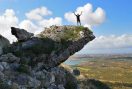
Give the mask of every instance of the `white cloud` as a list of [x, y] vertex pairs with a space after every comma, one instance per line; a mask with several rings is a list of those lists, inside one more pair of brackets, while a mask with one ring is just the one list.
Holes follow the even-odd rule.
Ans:
[[50, 11], [45, 7], [40, 7], [42, 8], [37, 8], [33, 10], [32, 10], [28, 13], [24, 14], [27, 16], [27, 19], [23, 20], [24, 21], [19, 22], [19, 18], [16, 15], [14, 10], [12, 9], [6, 9], [4, 13], [0, 15], [0, 34], [7, 38], [9, 41], [10, 39], [11, 44], [14, 41], [16, 41], [15, 35], [14, 37], [11, 33], [11, 29], [10, 28], [14, 26], [15, 27], [19, 27], [35, 34], [37, 34], [44, 30], [44, 26], [45, 27], [53, 25], [61, 25], [62, 23], [62, 19], [59, 17], [52, 18], [46, 19], [42, 17], [50, 15], [53, 13]]
[[2, 35], [11, 41], [15, 41], [16, 39], [12, 34], [11, 36], [11, 31], [10, 27], [15, 26], [15, 28], [18, 24], [18, 21], [19, 23], [17, 16], [16, 18], [15, 13], [12, 9], [9, 9], [5, 10], [4, 14], [0, 15], [0, 34]]
[[42, 7], [34, 9], [27, 13], [26, 14], [27, 18], [31, 20], [42, 20], [43, 18], [43, 16], [51, 15], [53, 13], [45, 7]]
[[[52, 14], [52, 12], [45, 7], [40, 7], [42, 8], [37, 8], [32, 10], [25, 14], [27, 16], [27, 20], [22, 21], [19, 26], [22, 28], [27, 29], [28, 29], [28, 31], [32, 32], [36, 34], [37, 34], [45, 29], [44, 28], [44, 27], [48, 27], [54, 25], [61, 25], [62, 23], [62, 18], [60, 17], [58, 17], [46, 19], [43, 17], [48, 16]], [[35, 19], [35, 24], [34, 22]]]
[[[76, 15], [78, 13], [79, 15], [82, 11], [82, 14], [80, 18], [83, 25], [88, 26], [92, 26], [100, 24], [104, 22], [106, 15], [105, 17], [105, 12], [102, 8], [98, 7], [94, 12], [93, 9], [93, 8], [91, 4], [89, 3], [87, 4], [82, 7], [78, 7], [75, 12], [76, 12]], [[68, 12], [66, 13], [65, 14], [65, 19], [66, 19], [70, 22], [74, 23], [75, 25], [76, 21], [76, 16], [74, 16], [73, 12]]]
[[39, 27], [32, 22], [33, 21], [27, 20], [22, 20], [24, 21], [20, 22], [19, 27], [23, 29], [25, 29], [30, 32], [35, 33], [39, 30], [40, 30], [40, 27]]
[[62, 19], [59, 17], [55, 17], [57, 18], [51, 18], [47, 20], [48, 19], [43, 19], [43, 20], [39, 22], [39, 25], [43, 27], [48, 27], [52, 25], [61, 25], [62, 23]]
[[94, 50], [103, 49], [112, 49], [127, 48], [132, 47], [132, 35], [128, 35], [124, 34], [125, 35], [117, 36], [113, 35], [109, 36], [100, 36], [96, 38], [84, 47], [84, 50], [90, 49], [88, 50], [92, 49]]
[[[5, 37], [11, 41], [9, 42], [15, 41], [17, 41], [16, 40], [15, 36], [11, 35], [11, 31], [10, 27], [15, 26], [15, 27], [19, 27], [25, 29], [30, 32], [32, 32], [36, 34], [42, 31], [43, 29], [43, 27], [54, 25], [61, 25], [62, 23], [62, 18], [58, 17], [46, 19], [42, 17], [47, 15], [49, 14], [44, 14], [44, 11], [43, 14], [39, 14], [40, 18], [41, 17], [43, 18], [40, 20], [36, 19], [35, 23], [34, 22], [35, 19], [28, 19], [28, 18], [20, 22], [19, 21], [19, 20], [15, 13], [12, 9], [6, 9], [4, 13], [0, 15], [0, 34], [4, 36]], [[128, 35], [124, 34], [125, 35], [117, 36], [113, 35], [109, 36], [100, 36], [96, 38], [96, 39], [92, 41], [84, 47], [84, 50], [95, 49], [93, 50], [100, 49], [110, 49], [123, 48], [127, 48], [132, 47], [132, 35]], [[85, 18], [87, 18], [88, 22], [87, 21], [83, 21], [83, 22], [85, 26], [89, 26], [102, 23], [104, 21], [105, 17], [104, 11], [100, 8], [99, 8], [94, 12], [92, 12], [92, 5], [88, 4], [83, 7], [81, 7], [77, 8], [77, 11], [83, 11], [83, 13], [85, 16], [87, 12], [88, 16], [89, 16], [91, 13], [92, 17], [88, 17], [82, 16], [82, 21]], [[75, 16], [71, 14], [67, 13], [66, 13], [70, 19], [68, 20], [71, 21], [71, 18], [73, 22], [75, 20]], [[87, 11], [85, 14], [84, 11]], [[74, 17], [70, 17], [70, 15], [72, 16]], [[32, 11], [34, 11], [33, 9]], [[93, 17], [95, 18], [92, 18]], [[91, 19], [93, 20], [90, 20]], [[85, 24], [86, 23], [88, 24]]]

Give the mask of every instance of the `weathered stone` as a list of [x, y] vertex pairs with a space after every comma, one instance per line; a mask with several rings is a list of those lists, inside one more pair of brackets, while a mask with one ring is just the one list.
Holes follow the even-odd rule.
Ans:
[[12, 81], [10, 80], [7, 81], [8, 86], [11, 86], [12, 85]]
[[11, 53], [7, 53], [9, 54], [5, 54], [0, 57], [0, 61], [11, 63], [16, 62], [18, 63], [20, 60], [21, 59], [15, 56]]
[[25, 74], [21, 74], [17, 76], [16, 77], [14, 81], [18, 84], [21, 85], [27, 85], [27, 84], [29, 80], [29, 76]]
[[11, 31], [12, 35], [16, 35], [15, 36], [18, 40], [19, 41], [24, 41], [29, 39], [35, 34], [31, 33], [30, 33], [23, 29], [12, 27], [11, 26]]
[[5, 48], [9, 46], [10, 44], [9, 40], [4, 37], [1, 35], [0, 36], [0, 56], [3, 52], [3, 48]]
[[73, 74], [71, 73], [71, 69], [69, 69], [69, 71], [66, 70], [62, 67], [58, 67], [59, 65], [65, 61], [72, 55], [82, 49], [88, 42], [93, 40], [95, 38], [93, 34], [88, 28], [75, 26], [52, 26], [49, 28], [47, 28], [36, 37], [32, 37], [33, 35], [34, 34], [28, 32], [23, 29], [16, 28], [12, 27], [12, 34], [16, 36], [19, 42], [15, 42], [8, 47], [7, 49], [9, 49], [0, 56], [0, 79], [4, 82], [2, 86], [7, 87], [9, 88], [3, 88], [6, 89], [12, 89], [10, 88], [17, 89], [78, 89], [78, 86], [77, 81]]
[[35, 88], [39, 87], [41, 84], [41, 82], [34, 78], [30, 77], [29, 79], [28, 86], [30, 86], [32, 89], [32, 87]]
[[62, 67], [57, 67], [53, 68], [49, 71], [54, 74], [55, 78], [55, 84], [58, 85], [63, 85], [65, 89], [70, 89], [72, 86], [72, 89], [77, 89], [78, 86], [76, 78], [68, 71], [66, 70]]
[[15, 71], [19, 68], [20, 64], [16, 63], [12, 63], [9, 65], [11, 70], [15, 70]]
[[44, 70], [42, 71], [40, 71], [36, 73], [36, 78], [39, 80], [41, 80], [41, 85], [45, 87], [47, 87], [51, 84], [55, 82], [55, 76], [51, 73]]
[[[49, 69], [59, 65], [63, 62], [67, 60], [70, 56], [82, 49], [87, 43], [95, 38], [95, 37], [91, 31], [88, 28], [75, 26], [53, 26], [51, 27], [46, 29], [37, 36], [39, 37], [34, 37], [30, 39], [25, 40], [25, 41], [15, 45], [15, 48], [13, 44], [11, 47], [14, 50], [19, 49], [16, 51], [12, 51], [16, 54], [19, 54], [16, 56], [28, 56], [33, 57], [31, 61], [33, 65], [31, 66], [36, 66], [37, 63], [42, 62], [43, 62], [44, 66], [43, 64], [42, 68]], [[19, 29], [17, 28], [11, 28], [17, 30]], [[81, 31], [81, 36], [80, 34]], [[46, 57], [45, 55], [46, 53]], [[35, 59], [34, 57], [36, 57]], [[29, 51], [26, 51], [27, 50]], [[22, 55], [19, 55], [20, 54]]]
[[[56, 27], [56, 26], [54, 27], [50, 28], [52, 29], [48, 28], [39, 35], [42, 37], [46, 37], [58, 42], [61, 42], [62, 44], [62, 49], [61, 46], [59, 48], [56, 53], [55, 51], [53, 55], [52, 53], [49, 58], [51, 58], [47, 61], [49, 61], [49, 65], [48, 63], [44, 63], [48, 65], [45, 65], [46, 68], [51, 68], [57, 66], [66, 60], [72, 55], [82, 49], [84, 46], [85, 45], [90, 41], [94, 39], [95, 37], [91, 31], [87, 28], [72, 26], [60, 26]], [[59, 40], [56, 38], [55, 40], [55, 37], [57, 37], [61, 38]], [[62, 41], [66, 42], [63, 45]], [[53, 38], [51, 35], [51, 34], [55, 36]], [[80, 37], [80, 32], [82, 33]], [[64, 46], [66, 47], [63, 47]]]
[[0, 70], [0, 80], [3, 80], [4, 79], [4, 75]]
[[59, 89], [55, 84], [51, 84], [47, 89]]
[[3, 52], [3, 50], [1, 46], [0, 47], [0, 56]]
[[11, 86], [11, 89], [19, 89], [19, 85], [17, 83], [13, 83]]
[[1, 72], [5, 69], [4, 68], [1, 64], [0, 66], [0, 70]]
[[80, 72], [77, 68], [73, 70], [73, 74], [76, 76], [79, 76], [80, 74]]
[[6, 68], [6, 70], [10, 68], [9, 64], [6, 62], [1, 62], [0, 65], [2, 65], [5, 70]]
[[65, 89], [63, 85], [58, 85], [58, 89]]

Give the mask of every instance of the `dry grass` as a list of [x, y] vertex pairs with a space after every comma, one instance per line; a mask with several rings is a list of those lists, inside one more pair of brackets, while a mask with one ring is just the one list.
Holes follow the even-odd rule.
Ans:
[[113, 89], [132, 89], [132, 62], [131, 60], [123, 61], [107, 60], [103, 60], [104, 59], [100, 60], [96, 60], [88, 62], [82, 65], [78, 65], [77, 68], [80, 70], [81, 74], [82, 75], [86, 77], [84, 78], [91, 79], [96, 79], [101, 81], [107, 84]]

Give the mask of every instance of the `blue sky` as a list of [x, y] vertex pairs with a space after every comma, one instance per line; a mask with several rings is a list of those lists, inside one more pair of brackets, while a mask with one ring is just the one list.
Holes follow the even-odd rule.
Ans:
[[[118, 38], [122, 35], [126, 34], [130, 36], [131, 36], [132, 34], [132, 0], [0, 0], [0, 15], [2, 15], [6, 9], [13, 9], [15, 12], [16, 17], [19, 18], [19, 21], [22, 21], [27, 18], [25, 15], [25, 13], [27, 13], [32, 10], [36, 8], [43, 7], [43, 6], [48, 8], [48, 10], [52, 11], [53, 14], [50, 16], [44, 17], [47, 18], [47, 19], [53, 17], [53, 18], [57, 17], [61, 17], [62, 19], [62, 25], [65, 24], [72, 24], [66, 20], [64, 16], [64, 14], [70, 11], [75, 11], [78, 7], [86, 5], [88, 3], [92, 4], [94, 12], [98, 7], [100, 7], [104, 10], [106, 14], [106, 18], [105, 21], [97, 26], [92, 27], [92, 29], [94, 33], [97, 37], [102, 36], [106, 37], [112, 35], [114, 35], [118, 37]], [[130, 47], [131, 43], [129, 43], [129, 47], [125, 46], [126, 49], [125, 50], [124, 49], [124, 46], [120, 46], [123, 48], [118, 48], [117, 52], [119, 52], [119, 49], [122, 49], [122, 51], [124, 50], [124, 51], [129, 50], [129, 52], [131, 52], [130, 49], [132, 48], [131, 45]], [[94, 49], [97, 53], [100, 49], [96, 49], [98, 50]], [[116, 47], [112, 48], [110, 48], [111, 50], [114, 49], [115, 51]], [[132, 38], [130, 37], [129, 40], [131, 40]], [[87, 53], [86, 49], [85, 52]], [[112, 38], [110, 37], [109, 37], [110, 39]], [[128, 37], [127, 35], [126, 37]]]
[[[128, 34], [132, 33], [132, 4], [131, 6], [132, 1], [130, 0], [71, 0], [38, 0], [21, 0], [23, 1], [17, 0], [1, 0], [0, 5], [0, 11], [2, 11], [8, 8], [14, 9], [14, 10], [19, 12], [19, 14], [16, 14], [21, 18], [19, 19], [23, 19], [25, 18], [24, 14], [32, 9], [43, 6], [46, 6], [49, 10], [53, 11], [53, 17], [57, 16], [64, 17], [64, 13], [70, 11], [74, 11], [77, 7], [85, 5], [86, 3], [90, 3], [92, 4], [94, 8], [100, 7], [104, 9], [106, 13], [106, 19], [105, 23], [93, 29], [96, 30], [95, 33], [103, 35], [115, 34], [120, 35], [124, 33], [128, 33]], [[65, 23], [67, 22], [62, 22]]]

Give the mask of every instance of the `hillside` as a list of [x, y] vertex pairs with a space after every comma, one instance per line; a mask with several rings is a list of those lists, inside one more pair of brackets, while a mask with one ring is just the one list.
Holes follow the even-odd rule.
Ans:
[[125, 58], [126, 54], [125, 56], [121, 55], [120, 56], [117, 60], [117, 56], [116, 59], [114, 55], [113, 57], [108, 56], [108, 57], [104, 59], [104, 57], [100, 57], [96, 58], [97, 57], [89, 58], [85, 57], [85, 61], [84, 58], [84, 57], [76, 60], [77, 62], [77, 60], [81, 60], [83, 62], [81, 62], [76, 65], [72, 65], [73, 70], [74, 68], [78, 68], [76, 69], [80, 70], [81, 75], [77, 78], [81, 81], [86, 82], [84, 83], [80, 83], [84, 86], [85, 83], [85, 86], [89, 85], [87, 84], [89, 83], [85, 80], [94, 79], [98, 80], [105, 84], [110, 85], [108, 86], [112, 89], [132, 89], [132, 61], [131, 61], [132, 59], [127, 59], [127, 56], [125, 60]]

